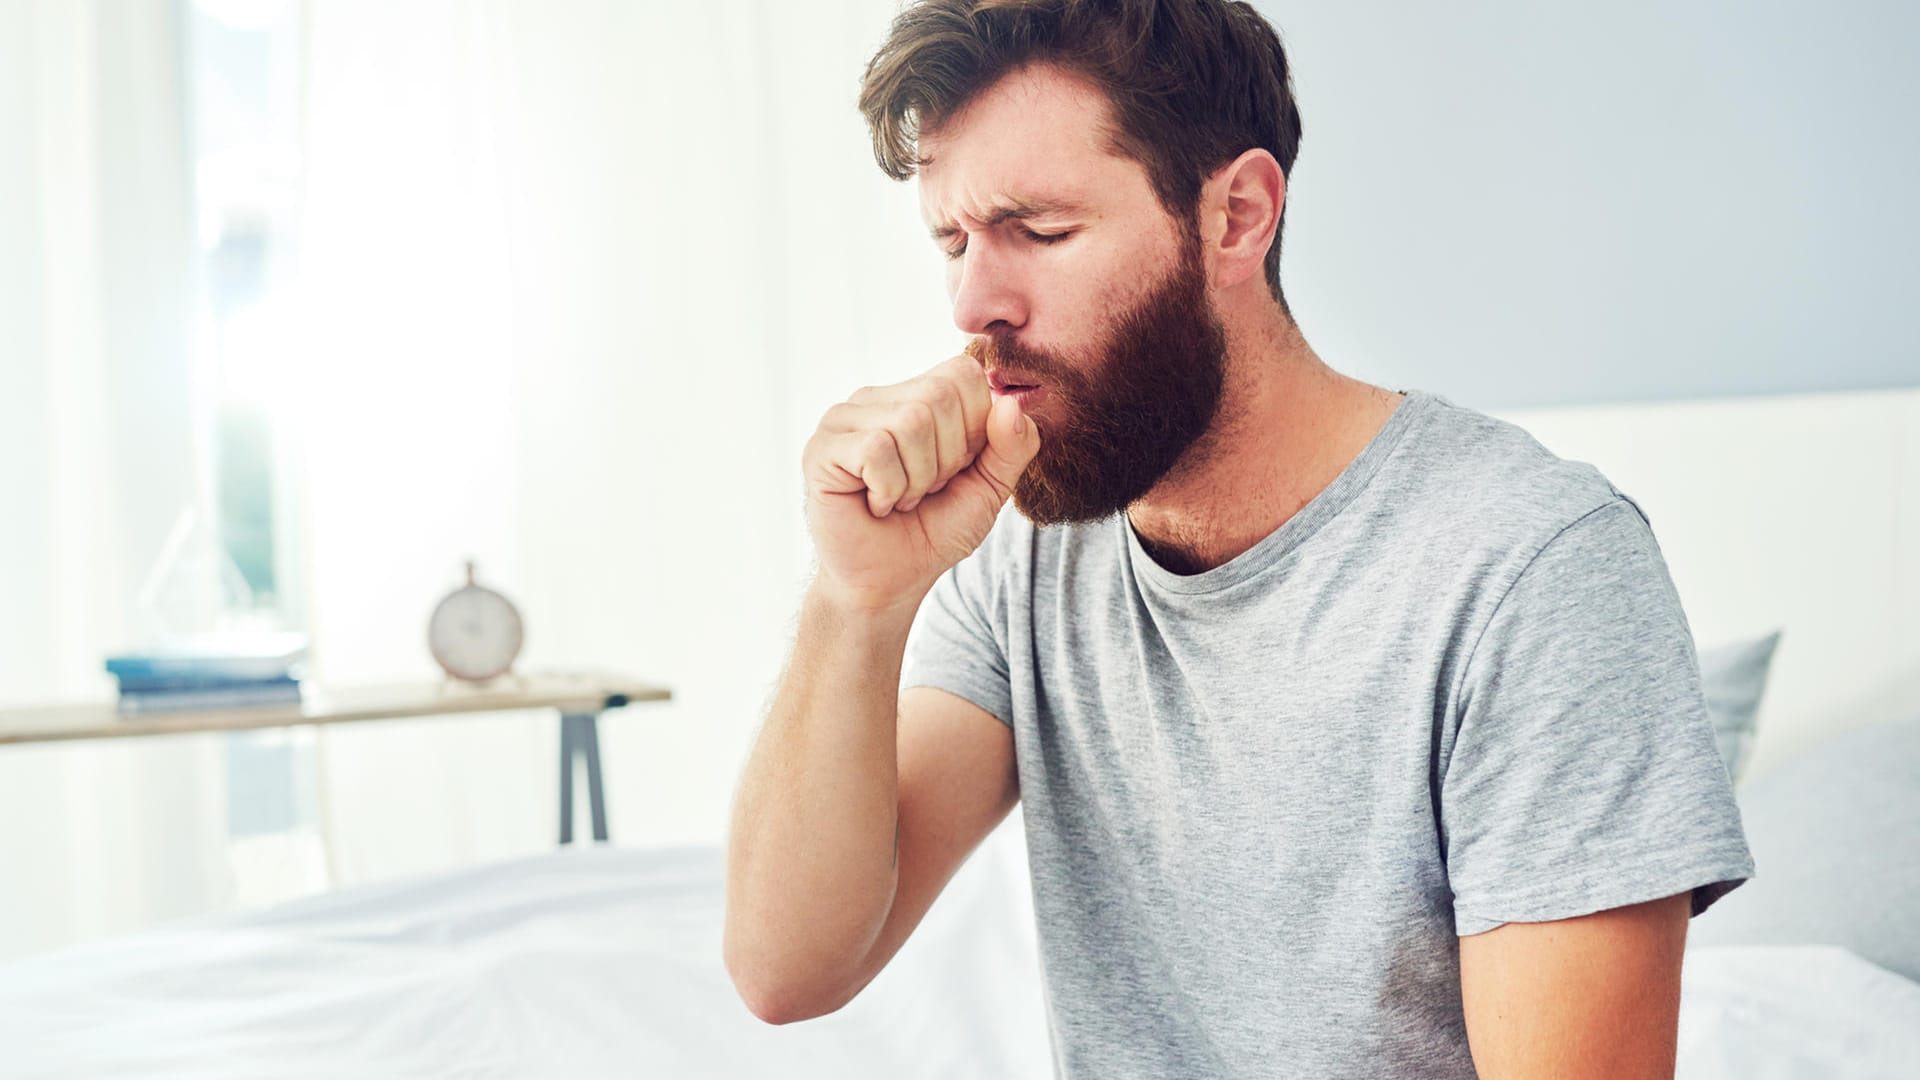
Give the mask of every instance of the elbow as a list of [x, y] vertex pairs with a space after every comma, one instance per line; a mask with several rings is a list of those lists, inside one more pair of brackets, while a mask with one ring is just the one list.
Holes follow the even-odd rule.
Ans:
[[722, 951], [725, 967], [736, 992], [749, 1011], [762, 1022], [772, 1025], [784, 1025], [818, 1018], [837, 1011], [851, 998], [832, 988], [818, 986], [773, 972], [768, 965], [755, 963], [734, 946], [730, 937]]
[[817, 995], [771, 983], [754, 982], [733, 974], [733, 980], [736, 991], [747, 1008], [756, 1018], [769, 1025], [785, 1025], [818, 1018], [836, 1012], [844, 1002], [837, 1000], [828, 1001]]
[[783, 1025], [805, 1019], [795, 1007], [795, 1003], [775, 989], [744, 978], [729, 966], [729, 974], [737, 994], [750, 1013], [764, 1023], [772, 1025]]
[[777, 991], [769, 992], [737, 983], [736, 989], [750, 1012], [764, 1023], [777, 1026], [800, 1022], [830, 1014], [833, 1010], [812, 1007], [810, 1003], [796, 995], [784, 994]]

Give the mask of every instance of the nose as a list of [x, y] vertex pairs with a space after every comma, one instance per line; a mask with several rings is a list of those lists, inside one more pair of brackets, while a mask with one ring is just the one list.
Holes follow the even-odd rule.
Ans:
[[1026, 298], [1012, 267], [995, 255], [984, 237], [975, 239], [950, 271], [949, 284], [955, 325], [969, 335], [986, 334], [995, 324], [1004, 323], [1013, 328], [1023, 327], [1028, 315]]

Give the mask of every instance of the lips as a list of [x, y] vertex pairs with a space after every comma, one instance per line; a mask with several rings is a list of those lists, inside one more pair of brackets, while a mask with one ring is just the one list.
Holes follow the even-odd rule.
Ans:
[[1041, 388], [1042, 380], [1027, 373], [1012, 369], [996, 368], [988, 371], [987, 376], [992, 390], [997, 393], [1016, 393]]
[[1037, 404], [1046, 398], [1047, 390], [1046, 386], [1023, 386], [1016, 383], [1003, 386], [994, 386], [990, 388], [992, 396], [996, 399], [1006, 397], [1015, 398], [1023, 412], [1031, 413]]

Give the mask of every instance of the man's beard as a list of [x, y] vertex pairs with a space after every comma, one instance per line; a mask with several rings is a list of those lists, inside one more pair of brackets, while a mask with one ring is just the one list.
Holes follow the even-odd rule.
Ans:
[[1035, 418], [1043, 437], [1038, 453], [1016, 483], [1012, 497], [1017, 509], [1037, 525], [1093, 521], [1119, 513], [1146, 494], [1168, 474], [1212, 424], [1223, 396], [1226, 360], [1226, 333], [1209, 305], [1197, 238], [1189, 233], [1179, 263], [1138, 304], [1117, 316], [1102, 350], [1070, 360], [1052, 352], [1028, 348], [1004, 333], [993, 333], [970, 352], [987, 367], [1004, 366], [1041, 379], [1057, 420]]

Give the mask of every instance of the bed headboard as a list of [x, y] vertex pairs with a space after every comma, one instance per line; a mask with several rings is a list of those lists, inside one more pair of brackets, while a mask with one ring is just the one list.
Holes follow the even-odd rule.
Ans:
[[1744, 783], [1826, 736], [1902, 712], [1920, 711], [1920, 389], [1875, 391], [1496, 412], [1526, 429], [1560, 457], [1592, 463], [1644, 508], [1667, 561], [1699, 644], [1704, 647], [1781, 628], [1783, 633], [1758, 717], [1756, 739]]

